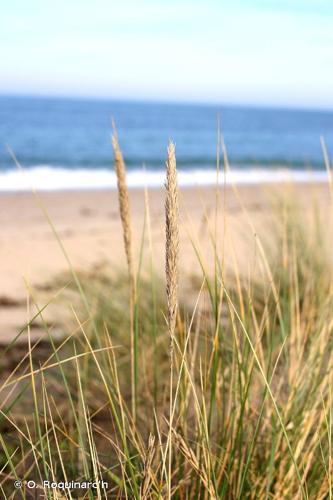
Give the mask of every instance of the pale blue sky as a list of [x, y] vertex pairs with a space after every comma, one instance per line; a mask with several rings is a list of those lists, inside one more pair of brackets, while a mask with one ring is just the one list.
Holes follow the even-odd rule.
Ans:
[[155, 0], [51, 0], [2, 0], [0, 15], [0, 93], [9, 93], [113, 97], [117, 98], [202, 101], [214, 101], [227, 103], [299, 106], [306, 107], [333, 107], [333, 0], [171, 0], [167, 1]]

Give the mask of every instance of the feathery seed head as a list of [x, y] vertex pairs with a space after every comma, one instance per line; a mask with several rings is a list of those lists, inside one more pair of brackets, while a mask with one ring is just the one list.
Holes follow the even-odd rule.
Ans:
[[166, 202], [165, 206], [166, 220], [166, 286], [168, 310], [168, 318], [169, 330], [171, 337], [174, 333], [177, 313], [178, 293], [178, 264], [179, 242], [179, 219], [178, 196], [177, 174], [176, 165], [175, 145], [170, 141], [168, 148], [168, 154], [166, 164]]
[[130, 276], [132, 273], [132, 253], [130, 213], [129, 197], [126, 179], [126, 169], [123, 157], [119, 144], [116, 130], [113, 123], [112, 144], [114, 153], [115, 167], [117, 177], [118, 193], [120, 215], [122, 224], [125, 250], [128, 267]]

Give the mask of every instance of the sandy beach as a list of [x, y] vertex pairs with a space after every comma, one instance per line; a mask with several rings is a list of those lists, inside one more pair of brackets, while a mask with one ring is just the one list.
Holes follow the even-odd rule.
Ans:
[[[1, 233], [0, 256], [0, 342], [7, 343], [27, 321], [27, 289], [31, 286], [43, 304], [47, 299], [46, 294], [39, 291], [46, 284], [50, 284], [60, 274], [69, 270], [69, 265], [52, 229], [53, 225], [67, 253], [73, 268], [79, 272], [102, 266], [114, 272], [125, 268], [122, 234], [118, 210], [117, 191], [98, 190], [100, 191], [43, 192], [37, 197], [31, 193], [5, 194], [0, 195], [0, 215]], [[315, 199], [321, 204], [324, 214], [329, 198], [327, 186], [323, 184], [300, 186], [257, 186], [237, 188], [237, 193], [231, 188], [221, 188], [219, 192], [218, 229], [221, 242], [232, 241], [232, 246], [246, 273], [254, 264], [255, 255], [253, 229], [250, 224], [250, 220], [259, 236], [265, 237], [271, 224], [268, 219], [272, 214], [272, 201], [289, 192], [306, 208]], [[198, 242], [207, 262], [212, 256], [208, 233], [214, 229], [216, 190], [212, 188], [186, 188], [181, 191], [181, 267], [185, 285], [186, 277], [194, 272], [196, 258], [188, 234]], [[155, 267], [158, 273], [164, 275], [164, 190], [149, 190], [149, 203]], [[144, 191], [132, 189], [130, 193], [132, 222], [137, 258], [143, 229], [145, 209]], [[225, 254], [231, 251], [230, 244], [225, 244]], [[37, 330], [33, 333], [38, 336]]]

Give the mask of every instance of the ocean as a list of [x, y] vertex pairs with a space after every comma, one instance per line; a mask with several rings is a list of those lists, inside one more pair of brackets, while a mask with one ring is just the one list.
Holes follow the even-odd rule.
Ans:
[[[307, 182], [326, 180], [326, 175], [320, 141], [323, 136], [329, 150], [333, 151], [333, 111], [300, 110], [172, 103], [124, 102], [108, 100], [91, 100], [59, 98], [16, 97], [0, 96], [0, 191], [16, 191], [34, 188], [41, 190], [99, 188], [112, 188], [116, 186], [110, 137], [112, 117], [116, 122], [119, 139], [128, 170], [128, 183], [132, 187], [163, 185], [166, 150], [169, 139], [175, 141], [180, 185], [201, 185], [216, 183], [217, 122], [219, 118], [231, 168], [227, 178], [228, 182], [243, 183], [273, 182], [292, 180]], [[9, 152], [10, 147], [23, 169], [18, 168]]]

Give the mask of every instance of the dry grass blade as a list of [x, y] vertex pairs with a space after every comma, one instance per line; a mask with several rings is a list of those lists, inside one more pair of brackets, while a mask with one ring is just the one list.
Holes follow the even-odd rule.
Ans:
[[140, 491], [140, 499], [144, 500], [149, 498], [149, 492], [152, 481], [152, 472], [151, 467], [154, 457], [156, 449], [155, 446], [155, 437], [150, 434], [148, 441], [148, 446], [144, 462], [143, 479]]
[[174, 430], [173, 431], [175, 442], [175, 444], [180, 452], [181, 452], [188, 463], [193, 469], [201, 479], [202, 483], [209, 494], [209, 498], [213, 500], [217, 498], [212, 484], [208, 479], [207, 475], [202, 466], [200, 466], [198, 459], [193, 451], [187, 444], [181, 435]]

